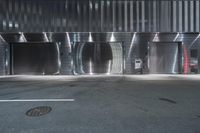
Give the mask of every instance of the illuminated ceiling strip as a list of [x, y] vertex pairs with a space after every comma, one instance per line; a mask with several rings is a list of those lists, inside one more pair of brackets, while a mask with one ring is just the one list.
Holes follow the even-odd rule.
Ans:
[[93, 42], [93, 38], [92, 37], [91, 32], [89, 32], [89, 37], [88, 42]]
[[0, 39], [4, 42], [6, 42], [4, 38], [3, 39], [2, 35], [0, 35]]
[[27, 41], [26, 37], [25, 37], [23, 32], [20, 32], [21, 36], [20, 35], [20, 40], [18, 41], [23, 42], [27, 42]]
[[116, 39], [113, 32], [112, 32], [110, 40], [110, 42], [116, 42]]
[[49, 40], [47, 36], [46, 32], [43, 32], [44, 37], [46, 42], [49, 42]]
[[158, 34], [160, 33], [156, 33], [153, 39], [153, 42], [158, 42], [159, 41]]
[[71, 42], [70, 39], [68, 31], [67, 33], [66, 31], [68, 45], [69, 47], [69, 51], [72, 52]]
[[173, 41], [175, 41], [173, 42], [177, 41], [178, 38], [180, 34], [181, 33], [177, 33], [177, 34]]
[[136, 36], [136, 34], [135, 32], [132, 38], [131, 44], [128, 54], [128, 56], [129, 58], [133, 47]]

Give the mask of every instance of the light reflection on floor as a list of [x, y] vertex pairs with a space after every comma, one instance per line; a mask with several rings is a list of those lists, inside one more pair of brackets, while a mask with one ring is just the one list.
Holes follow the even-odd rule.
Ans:
[[41, 75], [14, 75], [4, 76], [0, 76], [0, 81], [9, 80], [53, 80], [70, 81], [88, 80], [106, 80], [110, 81], [114, 80], [125, 80], [129, 81], [134, 80], [200, 80], [200, 76], [199, 74], [195, 75], [191, 75], [175, 74], [147, 74], [145, 75], [45, 75], [39, 76]]

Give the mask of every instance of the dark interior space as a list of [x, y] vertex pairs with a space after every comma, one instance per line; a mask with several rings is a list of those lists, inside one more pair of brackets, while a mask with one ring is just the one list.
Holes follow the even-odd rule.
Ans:
[[113, 58], [112, 51], [111, 47], [109, 43], [85, 43], [83, 47], [81, 53], [82, 51], [82, 61], [83, 71], [86, 73], [107, 73], [111, 66], [109, 63], [112, 62]]
[[57, 74], [59, 71], [59, 52], [55, 43], [47, 43], [41, 42], [43, 43], [11, 43], [11, 67], [11, 74], [17, 75], [24, 74], [33, 74], [44, 75]]
[[182, 58], [181, 60], [182, 54], [182, 47], [181, 42], [151, 42], [149, 46], [149, 73], [152, 74], [178, 74], [182, 72], [181, 68], [182, 62]]

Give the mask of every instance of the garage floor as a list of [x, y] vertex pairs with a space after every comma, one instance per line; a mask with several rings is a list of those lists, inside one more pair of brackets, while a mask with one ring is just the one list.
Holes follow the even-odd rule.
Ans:
[[[188, 76], [180, 75], [136, 75], [134, 76], [57, 76], [18, 76], [0, 77], [0, 132], [3, 133], [200, 133], [200, 75], [192, 75]], [[50, 106], [52, 110], [48, 114], [36, 117], [27, 116], [26, 113], [28, 110], [38, 106]]]

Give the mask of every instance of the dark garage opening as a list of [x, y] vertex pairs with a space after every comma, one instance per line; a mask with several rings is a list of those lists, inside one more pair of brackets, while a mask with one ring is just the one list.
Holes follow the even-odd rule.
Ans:
[[149, 73], [152, 74], [178, 74], [182, 73], [182, 42], [153, 42], [149, 43], [149, 60], [148, 58], [149, 62]]
[[86, 42], [78, 43], [80, 42], [76, 43], [75, 42], [74, 51], [74, 70], [75, 74], [100, 74], [121, 74], [123, 70], [122, 71], [123, 63], [123, 51], [121, 43], [117, 42]]
[[82, 49], [82, 61], [83, 71], [86, 73], [91, 73], [89, 72], [96, 73], [104, 73], [111, 72], [107, 70], [109, 70], [111, 66], [110, 67], [109, 62], [112, 62], [113, 59], [111, 46], [107, 43], [85, 43]]
[[22, 42], [24, 43], [11, 43], [10, 46], [10, 58], [11, 56], [10, 63], [10, 70], [12, 75], [30, 75], [28, 74], [35, 75], [48, 75], [59, 74], [60, 61], [59, 56], [59, 49], [56, 43], [47, 43], [41, 42], [33, 43], [26, 43]]

